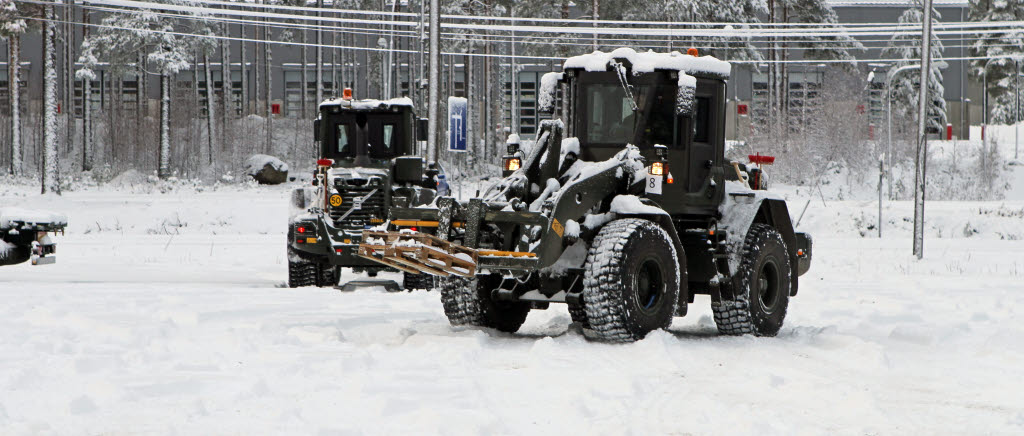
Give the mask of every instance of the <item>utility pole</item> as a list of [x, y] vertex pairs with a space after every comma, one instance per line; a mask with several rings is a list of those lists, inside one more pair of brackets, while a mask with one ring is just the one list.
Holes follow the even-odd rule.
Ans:
[[1021, 92], [1020, 87], [1020, 77], [1021, 73], [1020, 64], [1020, 57], [1015, 60], [1015, 97], [1016, 105], [1015, 116], [1013, 117], [1015, 129], [1015, 139], [1014, 160], [1019, 159], [1019, 142], [1021, 118], [1020, 96]]
[[923, 259], [924, 219], [926, 176], [928, 99], [928, 89], [931, 66], [932, 0], [925, 0], [924, 4], [922, 28], [922, 50], [921, 57], [918, 132], [918, 142], [915, 163], [913, 252], [917, 259]]
[[598, 50], [598, 36], [596, 30], [598, 26], [599, 16], [599, 0], [594, 0], [593, 7], [592, 15], [593, 25], [595, 32], [593, 35], [593, 50], [596, 51]]
[[439, 91], [440, 73], [440, 52], [439, 41], [440, 13], [439, 0], [430, 0], [429, 21], [429, 46], [430, 68], [429, 74], [428, 147], [428, 160], [436, 163], [439, 159], [439, 111], [440, 95]]

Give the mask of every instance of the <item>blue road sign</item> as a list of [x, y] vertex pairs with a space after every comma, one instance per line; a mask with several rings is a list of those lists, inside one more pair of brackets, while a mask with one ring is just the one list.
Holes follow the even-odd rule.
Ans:
[[448, 97], [449, 133], [448, 150], [454, 152], [467, 152], [467, 146], [468, 103], [466, 98], [456, 97]]

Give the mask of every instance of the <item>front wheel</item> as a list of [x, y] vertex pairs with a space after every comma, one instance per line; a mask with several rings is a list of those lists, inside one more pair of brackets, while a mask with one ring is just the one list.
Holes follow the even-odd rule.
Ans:
[[720, 333], [732, 335], [753, 334], [759, 336], [775, 336], [781, 328], [787, 311], [791, 282], [791, 266], [786, 245], [780, 233], [772, 227], [764, 224], [753, 224], [749, 230], [745, 239], [740, 265], [733, 279], [728, 285], [732, 288], [732, 297], [711, 304], [715, 321]]
[[614, 221], [602, 227], [590, 248], [584, 269], [584, 285], [583, 298], [586, 320], [597, 339], [615, 342], [631, 342], [641, 339], [652, 330], [669, 327], [678, 302], [682, 262], [668, 233], [656, 223], [640, 218], [628, 218]]
[[510, 333], [518, 331], [524, 322], [530, 309], [529, 305], [519, 302], [494, 301], [491, 297], [491, 291], [501, 285], [501, 275], [485, 275], [469, 279], [455, 276], [439, 278], [441, 298], [446, 316], [453, 326], [466, 325], [491, 328]]

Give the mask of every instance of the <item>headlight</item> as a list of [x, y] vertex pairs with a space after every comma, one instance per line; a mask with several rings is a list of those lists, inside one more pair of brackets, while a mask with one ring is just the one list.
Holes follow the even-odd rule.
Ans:
[[512, 158], [505, 158], [503, 164], [504, 162], [504, 169], [507, 171], [515, 171], [521, 168], [521, 162], [520, 158], [514, 157]]

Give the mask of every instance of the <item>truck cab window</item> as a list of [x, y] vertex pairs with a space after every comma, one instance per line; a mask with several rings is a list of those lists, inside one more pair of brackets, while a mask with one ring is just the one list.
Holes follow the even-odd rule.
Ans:
[[393, 147], [393, 133], [395, 126], [394, 124], [385, 124], [382, 131], [383, 133], [383, 145], [386, 149], [390, 151]]
[[709, 134], [710, 130], [710, 109], [711, 97], [697, 97], [694, 117], [695, 129], [695, 133], [693, 138], [693, 142], [702, 143], [708, 143], [710, 140]]
[[337, 145], [336, 152], [342, 155], [350, 155], [354, 154], [354, 148], [353, 137], [350, 124], [345, 123], [337, 125]]

